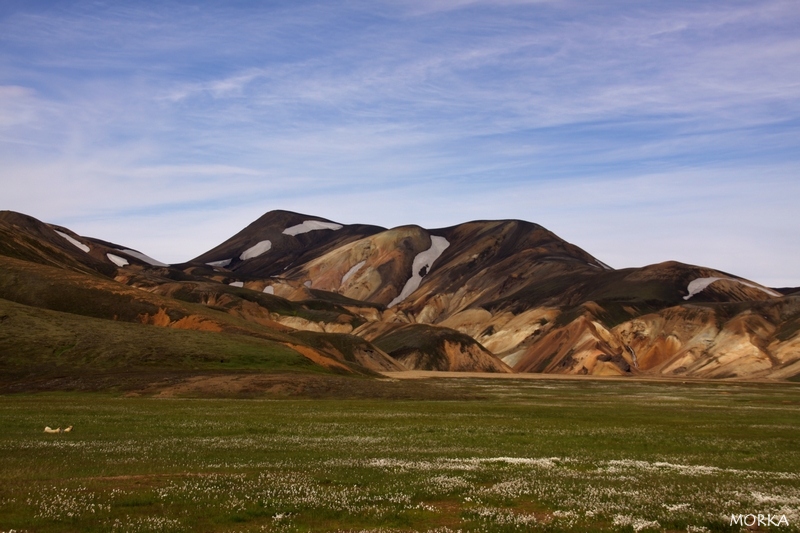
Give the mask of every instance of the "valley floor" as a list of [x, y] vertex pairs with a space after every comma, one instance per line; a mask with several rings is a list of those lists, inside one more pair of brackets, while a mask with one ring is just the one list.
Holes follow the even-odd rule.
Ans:
[[[275, 531], [465, 532], [470, 531], [740, 531], [741, 525], [731, 526], [731, 515], [772, 515], [775, 531], [800, 531], [800, 389], [796, 384], [496, 379], [463, 377], [404, 381], [342, 378], [302, 378], [320, 380], [292, 390], [293, 376], [275, 377], [255, 395], [256, 383], [238, 389], [238, 398], [203, 398], [201, 388], [165, 388], [116, 393], [54, 392], [0, 395], [0, 531]], [[71, 433], [45, 434], [42, 428], [72, 425]]]

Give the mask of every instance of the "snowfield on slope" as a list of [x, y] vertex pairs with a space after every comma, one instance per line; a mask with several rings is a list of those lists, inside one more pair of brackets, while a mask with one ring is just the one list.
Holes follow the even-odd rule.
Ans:
[[340, 286], [342, 286], [359, 270], [365, 265], [366, 261], [365, 259], [358, 263], [349, 269], [347, 273], [343, 275]]
[[119, 249], [118, 251], [130, 256], [138, 259], [153, 266], [168, 267], [168, 265], [162, 262], [156, 260], [140, 252], [134, 250], [128, 249]]
[[232, 259], [224, 259], [226, 260], [222, 260], [205, 263], [209, 266], [216, 267], [225, 267], [229, 265], [232, 261]]
[[53, 230], [58, 234], [75, 246], [83, 251], [88, 253], [90, 251], [90, 247], [78, 241], [69, 235], [64, 233], [57, 230]]
[[688, 300], [695, 295], [701, 292], [713, 283], [720, 280], [733, 281], [749, 287], [757, 289], [774, 297], [778, 297], [783, 296], [776, 292], [758, 285], [741, 280], [732, 278], [716, 277], [709, 277], [705, 278], [697, 278], [689, 283], [687, 289], [689, 293], [688, 295], [684, 296], [684, 300]]
[[256, 257], [263, 254], [270, 250], [272, 245], [270, 240], [263, 240], [254, 245], [242, 252], [240, 256], [240, 260], [245, 260]]
[[282, 233], [286, 235], [294, 236], [316, 230], [321, 230], [325, 229], [334, 230], [340, 230], [343, 226], [335, 223], [312, 220], [307, 220], [300, 224], [287, 228]]
[[423, 276], [420, 272], [424, 269], [426, 275], [430, 270], [432, 265], [450, 244], [444, 237], [436, 236], [431, 236], [431, 247], [417, 255], [414, 259], [412, 267], [412, 275], [407, 281], [400, 294], [388, 304], [389, 309], [403, 301], [419, 287]]
[[119, 267], [123, 267], [129, 264], [129, 262], [125, 259], [116, 255], [109, 253], [105, 254], [109, 260], [117, 266]]

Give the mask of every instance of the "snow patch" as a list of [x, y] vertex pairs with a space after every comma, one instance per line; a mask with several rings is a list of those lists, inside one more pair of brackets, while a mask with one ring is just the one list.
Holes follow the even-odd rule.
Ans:
[[321, 230], [325, 229], [334, 230], [340, 230], [343, 226], [335, 223], [312, 220], [307, 220], [300, 224], [287, 228], [283, 232], [283, 234], [294, 236], [316, 230]]
[[713, 283], [720, 280], [734, 281], [749, 287], [757, 289], [774, 297], [781, 297], [782, 295], [777, 292], [755, 284], [741, 280], [732, 278], [716, 277], [709, 277], [705, 278], [697, 278], [689, 283], [687, 289], [689, 293], [688, 295], [684, 296], [684, 300], [688, 300], [695, 295], [701, 292]]
[[271, 249], [271, 241], [267, 240], [263, 240], [254, 245], [243, 252], [240, 256], [240, 260], [245, 260], [256, 257], [265, 253]]
[[306, 281], [305, 281], [303, 285], [307, 288], [311, 288], [312, 284], [312, 281], [310, 280]]
[[216, 267], [225, 267], [229, 265], [232, 261], [232, 259], [224, 259], [226, 260], [222, 260], [205, 263], [209, 266]]
[[153, 266], [168, 267], [169, 265], [156, 260], [140, 252], [134, 250], [126, 249], [117, 250], [130, 256], [138, 259]]
[[431, 247], [417, 255], [414, 260], [412, 266], [412, 276], [407, 281], [400, 294], [388, 304], [389, 309], [390, 308], [403, 301], [419, 287], [423, 276], [429, 272], [433, 264], [450, 244], [444, 237], [436, 236], [431, 236]]
[[58, 234], [75, 246], [83, 251], [88, 253], [90, 251], [90, 247], [78, 241], [69, 235], [64, 233], [57, 230], [53, 230]]
[[595, 258], [596, 263], [601, 267], [606, 270], [610, 271], [614, 270], [613, 268], [606, 264], [596, 259]]
[[347, 273], [344, 274], [341, 281], [341, 285], [343, 285], [359, 270], [365, 265], [366, 261], [367, 260], [363, 260], [355, 265], [349, 269]]
[[231, 286], [236, 287], [243, 288], [244, 283], [241, 281], [235, 281], [228, 284]]
[[264, 288], [262, 292], [267, 294], [271, 294], [274, 295], [274, 287], [270, 285], [269, 285], [265, 287]]
[[129, 264], [129, 262], [125, 259], [116, 255], [109, 253], [105, 254], [109, 260], [117, 266], [119, 267], [123, 267]]

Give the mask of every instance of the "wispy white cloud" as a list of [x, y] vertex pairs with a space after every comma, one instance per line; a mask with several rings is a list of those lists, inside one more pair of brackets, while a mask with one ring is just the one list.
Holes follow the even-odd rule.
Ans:
[[36, 113], [33, 96], [35, 92], [28, 88], [14, 85], [5, 85], [0, 87], [0, 128], [6, 128], [31, 121]]
[[408, 14], [414, 16], [422, 16], [460, 10], [468, 8], [483, 7], [495, 8], [506, 6], [520, 6], [553, 3], [567, 3], [562, 0], [426, 0], [407, 0], [398, 4], [404, 6]]

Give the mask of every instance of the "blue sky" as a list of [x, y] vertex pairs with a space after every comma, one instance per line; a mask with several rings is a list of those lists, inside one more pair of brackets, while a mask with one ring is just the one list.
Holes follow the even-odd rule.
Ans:
[[475, 219], [518, 218], [537, 222], [616, 268], [673, 260], [710, 266], [773, 286], [800, 286], [800, 217], [796, 216], [800, 185], [800, 6], [796, 1], [618, 2], [490, 0], [110, 2], [5, 0], [0, 13], [0, 208], [20, 211], [88, 235], [118, 242], [168, 262], [186, 261], [221, 242], [270, 209], [290, 209], [346, 223], [369, 223], [390, 227], [413, 222], [432, 229]]

